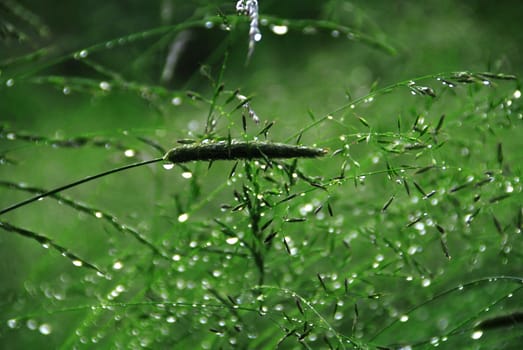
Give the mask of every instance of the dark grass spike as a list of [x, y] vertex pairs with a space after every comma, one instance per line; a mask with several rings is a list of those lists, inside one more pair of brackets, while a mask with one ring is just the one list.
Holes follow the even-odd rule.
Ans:
[[289, 255], [292, 255], [291, 250], [285, 237], [284, 236], [283, 241], [284, 245], [286, 250]]
[[424, 196], [423, 199], [427, 199], [430, 198], [438, 192], [435, 190], [433, 190], [431, 191]]
[[304, 311], [299, 298], [295, 298], [296, 305], [300, 313], [300, 314], [304, 315]]
[[423, 218], [424, 217], [420, 216], [416, 218], [407, 224], [406, 227], [411, 227], [422, 220]]
[[408, 196], [410, 197], [411, 191], [410, 193], [410, 188], [406, 179], [404, 178], [403, 177], [403, 181], [402, 181], [404, 185], [405, 190]]
[[423, 189], [417, 182], [413, 181], [413, 183], [416, 188], [420, 193], [421, 194], [422, 194], [424, 198], [428, 195], [427, 194]]
[[320, 273], [317, 273], [317, 277], [321, 285], [324, 290], [324, 291], [328, 293], [329, 292], [327, 287]]
[[265, 138], [267, 138], [268, 132], [270, 128], [272, 128], [275, 123], [276, 122], [272, 121], [266, 125], [258, 134], [259, 135], [257, 136], [264, 135]]
[[271, 225], [274, 219], [271, 219], [269, 220], [261, 226], [260, 231], [262, 232], [266, 229]]
[[449, 247], [448, 249], [448, 244], [445, 238], [442, 236], [440, 240], [442, 249], [445, 256], [449, 261], [452, 257], [450, 254]]
[[294, 198], [298, 196], [298, 193], [293, 193], [295, 194], [292, 194], [284, 198], [276, 203], [276, 205], [286, 202], [293, 199]]
[[501, 201], [510, 197], [512, 195], [508, 194], [501, 194], [503, 195], [496, 196], [489, 199], [489, 203], [495, 203]]
[[247, 134], [247, 128], [246, 119], [244, 114], [242, 114], [242, 128], [245, 134], [246, 132]]
[[57, 251], [63, 256], [71, 260], [74, 265], [78, 267], [83, 267], [91, 269], [95, 271], [101, 275], [106, 275], [99, 268], [69, 251], [68, 249], [56, 243], [51, 239], [43, 235], [15, 226], [3, 221], [0, 221], [0, 228], [6, 231], [15, 233], [34, 240], [41, 244], [45, 246], [50, 247]]
[[492, 214], [493, 222], [496, 229], [500, 235], [503, 235], [504, 231], [501, 223], [494, 214]]
[[394, 199], [395, 197], [396, 196], [392, 195], [383, 206], [381, 210], [382, 213], [386, 211]]
[[418, 175], [426, 172], [436, 167], [434, 165], [431, 165], [423, 167], [418, 170], [414, 172], [414, 175]]
[[168, 161], [177, 164], [194, 161], [237, 160], [265, 159], [269, 163], [271, 158], [312, 158], [324, 156], [327, 152], [325, 149], [274, 143], [246, 142], [236, 142], [231, 140], [230, 142], [221, 141], [207, 144], [187, 145], [171, 149], [162, 157], [134, 163], [89, 176], [82, 179], [56, 188], [20, 202], [14, 204], [4, 209], [0, 210], [1, 215], [39, 200], [77, 186], [111, 174], [146, 165], [163, 161]]
[[501, 142], [500, 141], [497, 145], [497, 160], [501, 168], [503, 165], [504, 158], [503, 151], [503, 147]]
[[443, 114], [440, 118], [436, 127], [434, 131], [434, 135], [435, 134], [437, 135], [441, 129], [443, 125], [445, 118], [445, 114]]
[[287, 218], [283, 221], [290, 223], [302, 222], [306, 221], [306, 218]]
[[522, 229], [523, 221], [523, 207], [520, 206], [518, 210], [518, 212], [516, 221], [516, 225], [517, 229], [521, 230]]
[[466, 183], [459, 185], [455, 186], [450, 189], [450, 193], [453, 193], [461, 190], [471, 185], [469, 184], [471, 183]]
[[265, 238], [264, 242], [265, 244], [269, 244], [272, 240], [278, 233], [277, 231], [271, 231], [271, 233]]
[[276, 158], [312, 158], [324, 156], [326, 154], [326, 150], [319, 148], [315, 148], [276, 143], [254, 142], [232, 142], [229, 144], [223, 141], [206, 144], [190, 145], [172, 149], [165, 155], [164, 159], [174, 163], [181, 163], [193, 161], [218, 160], [257, 159], [265, 158], [269, 159]]
[[330, 202], [327, 202], [327, 207], [329, 215], [329, 216], [333, 217], [333, 210], [331, 205]]
[[356, 329], [357, 324], [359, 320], [359, 312], [357, 303], [354, 303], [354, 317], [352, 327], [352, 334], [354, 334]]

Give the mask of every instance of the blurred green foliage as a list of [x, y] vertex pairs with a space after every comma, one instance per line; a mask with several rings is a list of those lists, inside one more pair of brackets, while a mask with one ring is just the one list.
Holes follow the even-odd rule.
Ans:
[[[236, 15], [235, 1], [176, 1], [77, 2], [5, 0], [0, 5], [0, 198], [2, 208], [54, 187], [125, 164], [157, 157], [183, 140], [264, 140], [322, 147], [330, 150], [326, 158], [283, 161], [195, 162], [166, 171], [161, 165], [150, 165], [108, 176], [0, 215], [0, 347], [8, 349], [47, 348], [149, 348], [266, 349], [422, 348], [518, 349], [521, 343], [522, 275], [521, 88], [523, 36], [519, 19], [523, 4], [516, 2], [466, 1], [259, 1], [261, 35], [248, 62], [249, 17]], [[255, 113], [262, 121], [257, 125], [250, 114]]]

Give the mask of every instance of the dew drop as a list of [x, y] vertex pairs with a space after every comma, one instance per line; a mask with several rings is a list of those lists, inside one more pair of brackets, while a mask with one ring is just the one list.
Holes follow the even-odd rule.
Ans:
[[41, 324], [38, 329], [40, 333], [44, 335], [48, 335], [51, 334], [52, 330], [52, 328], [49, 324], [45, 323], [43, 324]]
[[171, 101], [171, 103], [175, 106], [180, 106], [182, 104], [182, 100], [181, 97], [180, 97], [176, 96], [178, 97], [173, 97]]
[[62, 93], [65, 95], [69, 95], [71, 91], [70, 87], [66, 86], [64, 86], [62, 90]]
[[109, 91], [111, 88], [110, 84], [108, 82], [104, 81], [103, 81], [99, 83], [99, 87], [104, 91]]
[[422, 287], [429, 287], [431, 284], [431, 280], [427, 278], [423, 278], [421, 283], [422, 285]]
[[317, 29], [311, 26], [307, 26], [303, 28], [303, 33], [307, 35], [317, 34], [315, 33], [317, 33]]
[[339, 37], [340, 33], [338, 30], [334, 30], [331, 32], [331, 36], [335, 38]]
[[273, 32], [274, 33], [278, 35], [283, 35], [287, 33], [288, 31], [288, 27], [285, 25], [272, 25], [270, 28]]
[[77, 267], [81, 267], [83, 266], [83, 262], [79, 260], [74, 260], [73, 259], [72, 264]]
[[167, 170], [170, 170], [174, 168], [174, 163], [172, 163], [168, 162], [163, 164], [163, 168]]
[[6, 86], [9, 87], [15, 86], [14, 85], [14, 80], [12, 79], [8, 79], [6, 82]]
[[515, 90], [513, 94], [513, 96], [515, 99], [519, 99], [521, 96], [521, 91], [519, 90]]
[[401, 321], [399, 322], [407, 322], [409, 320], [409, 316], [407, 315], [402, 315], [399, 320]]
[[205, 24], [205, 28], [210, 29], [214, 27], [214, 23], [210, 21], [206, 21]]
[[192, 178], [192, 172], [186, 171], [187, 172], [183, 172], [181, 175], [183, 178], [188, 179]]
[[32, 319], [29, 319], [26, 323], [28, 329], [33, 330], [37, 329], [38, 326], [36, 321]]
[[254, 41], [259, 42], [262, 38], [262, 34], [260, 33], [256, 33], [254, 36]]
[[98, 211], [97, 210], [94, 214], [95, 217], [97, 218], [101, 218], [103, 217], [103, 213]]
[[125, 157], [126, 157], [130, 158], [135, 156], [136, 152], [132, 149], [128, 149], [124, 151], [124, 153]]
[[471, 337], [473, 340], [477, 340], [481, 338], [483, 334], [483, 331], [479, 330], [478, 331], [474, 331], [471, 335]]
[[300, 207], [299, 211], [302, 216], [304, 216], [313, 211], [314, 209], [313, 205], [310, 203], [308, 203], [301, 207]]
[[187, 213], [183, 213], [178, 216], [178, 221], [181, 223], [186, 222], [188, 220], [189, 216], [189, 214]]
[[17, 327], [17, 320], [15, 319], [9, 319], [7, 322], [8, 327], [13, 329], [13, 328]]
[[239, 238], [237, 237], [230, 237], [226, 239], [227, 244], [232, 245], [236, 244], [239, 240]]
[[113, 269], [116, 270], [121, 270], [123, 267], [123, 263], [119, 261], [117, 261], [113, 263]]

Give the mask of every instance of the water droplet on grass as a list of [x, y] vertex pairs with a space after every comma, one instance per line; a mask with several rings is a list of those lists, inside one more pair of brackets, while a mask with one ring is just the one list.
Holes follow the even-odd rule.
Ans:
[[423, 278], [421, 283], [422, 285], [422, 287], [429, 287], [431, 284], [431, 280], [427, 278]]
[[76, 59], [80, 59], [85, 58], [88, 56], [88, 51], [86, 50], [82, 50], [74, 54], [74, 58]]
[[123, 268], [123, 263], [119, 261], [117, 261], [113, 263], [113, 269], [115, 270], [119, 270]]
[[188, 220], [189, 216], [189, 214], [185, 213], [183, 213], [178, 216], [178, 221], [181, 223], [186, 222]]
[[174, 163], [167, 162], [162, 165], [164, 169], [169, 170], [173, 169], [174, 167]]
[[407, 322], [409, 320], [409, 316], [407, 315], [402, 315], [399, 320], [401, 321], [399, 322]]
[[188, 171], [184, 172], [181, 175], [183, 178], [188, 179], [192, 178], [192, 173]]
[[171, 103], [175, 106], [180, 106], [182, 104], [182, 100], [181, 97], [177, 97], [179, 96], [172, 98]]
[[77, 267], [81, 267], [83, 266], [83, 262], [79, 260], [74, 260], [73, 259], [72, 264]]
[[16, 328], [18, 324], [17, 320], [15, 319], [9, 319], [7, 322], [8, 327], [11, 328]]
[[283, 35], [287, 33], [288, 31], [288, 27], [285, 25], [272, 25], [270, 28], [274, 34], [279, 35]]
[[9, 87], [15, 86], [14, 85], [14, 80], [12, 79], [8, 79], [6, 82], [6, 86]]
[[519, 90], [515, 90], [513, 94], [513, 96], [515, 99], [519, 99], [521, 96], [521, 91]]
[[29, 319], [26, 323], [28, 329], [33, 330], [37, 329], [38, 325], [36, 321], [32, 319]]
[[70, 87], [66, 86], [64, 86], [62, 90], [62, 93], [65, 95], [69, 95], [71, 91]]
[[99, 83], [99, 87], [104, 91], [109, 91], [111, 89], [111, 85], [107, 82], [105, 81], [103, 81]]
[[52, 328], [49, 324], [45, 323], [41, 325], [40, 325], [38, 329], [40, 333], [44, 335], [48, 335], [51, 334], [52, 330]]
[[477, 340], [481, 338], [483, 334], [483, 331], [479, 330], [478, 331], [474, 331], [471, 335], [471, 337], [473, 340]]
[[308, 203], [301, 207], [300, 207], [299, 211], [302, 216], [304, 216], [313, 211], [314, 209], [313, 205], [310, 203]]
[[232, 245], [236, 244], [239, 240], [239, 238], [237, 237], [230, 237], [226, 239], [227, 244]]

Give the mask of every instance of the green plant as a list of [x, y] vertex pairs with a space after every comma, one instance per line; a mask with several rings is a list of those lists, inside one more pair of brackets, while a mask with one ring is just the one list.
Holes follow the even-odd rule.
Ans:
[[[2, 209], [0, 218], [2, 259], [2, 312], [0, 342], [5, 348], [30, 348], [44, 344], [50, 348], [335, 348], [518, 348], [521, 338], [522, 249], [521, 120], [521, 84], [501, 59], [486, 69], [479, 55], [449, 64], [450, 72], [417, 76], [468, 46], [462, 41], [445, 50], [435, 46], [417, 65], [404, 59], [421, 44], [412, 39], [406, 49], [393, 49], [394, 32], [384, 36], [378, 25], [380, 12], [368, 15], [354, 2], [276, 2], [238, 1], [247, 16], [237, 16], [233, 3], [164, 1], [162, 14], [176, 8], [161, 28], [128, 30], [114, 39], [99, 38], [96, 30], [83, 32], [72, 48], [45, 46], [51, 30], [32, 11], [11, 0], [2, 5], [3, 44], [14, 50], [0, 62], [1, 105], [0, 156]], [[450, 2], [438, 2], [426, 24], [423, 40], [449, 42], [457, 33], [433, 31], [443, 23], [461, 23], [467, 10]], [[151, 164], [171, 158], [172, 149], [189, 152], [188, 163], [164, 164], [165, 169]], [[412, 25], [426, 4], [404, 10], [405, 21]], [[145, 18], [133, 23], [149, 28], [149, 4], [141, 8]], [[182, 53], [193, 55], [204, 42], [208, 52], [184, 59]], [[99, 173], [91, 178], [50, 190], [73, 179]], [[110, 5], [96, 16], [120, 13]], [[43, 200], [24, 206], [29, 193]], [[500, 44], [472, 37], [474, 44]], [[106, 177], [101, 175], [131, 168], [138, 168]], [[470, 66], [470, 71], [455, 71], [458, 65]], [[404, 33], [417, 40], [411, 29]]]

